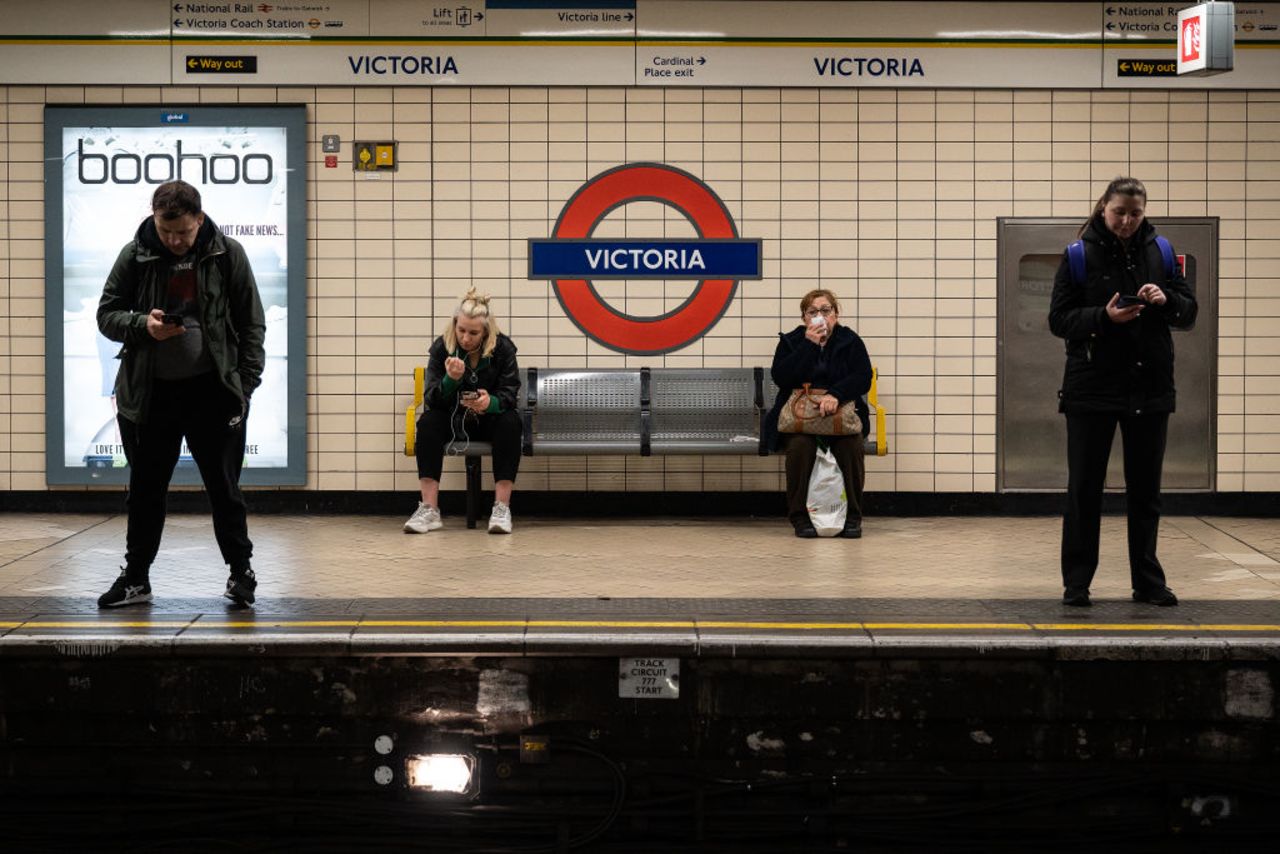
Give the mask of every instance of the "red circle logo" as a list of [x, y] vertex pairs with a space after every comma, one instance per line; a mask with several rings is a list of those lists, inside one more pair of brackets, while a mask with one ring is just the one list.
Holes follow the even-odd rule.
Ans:
[[[726, 311], [736, 293], [737, 279], [699, 279], [687, 301], [672, 311], [658, 317], [638, 317], [619, 312], [600, 296], [589, 279], [554, 279], [553, 289], [566, 314], [589, 337], [612, 350], [639, 355], [663, 354], [686, 346], [706, 334]], [[724, 203], [707, 185], [687, 172], [664, 164], [642, 163], [622, 165], [597, 175], [579, 189], [560, 212], [552, 238], [588, 239], [601, 221], [613, 210], [632, 201], [656, 201], [675, 208], [689, 220], [700, 238], [738, 238], [737, 228]]]

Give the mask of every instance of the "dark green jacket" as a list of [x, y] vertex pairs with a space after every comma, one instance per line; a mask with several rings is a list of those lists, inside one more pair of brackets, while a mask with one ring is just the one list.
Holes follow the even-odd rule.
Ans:
[[[198, 302], [206, 345], [222, 384], [241, 401], [242, 411], [259, 383], [265, 364], [265, 318], [256, 282], [243, 247], [238, 242], [223, 235], [207, 215], [195, 243]], [[107, 279], [97, 312], [98, 327], [106, 338], [123, 343], [118, 357], [121, 361], [115, 384], [117, 412], [138, 424], [147, 420], [158, 342], [146, 331], [149, 311], [164, 306], [169, 264], [173, 257], [159, 242], [153, 219], [148, 217], [139, 227], [133, 240], [122, 249]]]

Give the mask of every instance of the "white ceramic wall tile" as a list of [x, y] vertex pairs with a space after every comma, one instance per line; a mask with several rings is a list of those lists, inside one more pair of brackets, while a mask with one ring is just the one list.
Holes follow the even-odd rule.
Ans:
[[[307, 103], [314, 145], [309, 146], [309, 487], [321, 489], [412, 489], [414, 462], [399, 454], [412, 365], [419, 362], [459, 295], [473, 284], [490, 294], [526, 365], [767, 365], [778, 331], [794, 324], [798, 297], [822, 283], [842, 296], [846, 318], [864, 335], [880, 373], [880, 396], [889, 411], [891, 455], [869, 461], [869, 490], [989, 491], [995, 487], [995, 217], [1084, 215], [1104, 182], [1119, 173], [1138, 174], [1150, 187], [1152, 214], [1220, 216], [1219, 490], [1280, 488], [1280, 303], [1280, 93], [1271, 92], [1118, 92], [814, 90], [434, 89], [265, 88], [0, 87], [0, 489], [43, 489], [43, 165], [41, 112], [45, 103], [142, 103], [169, 100]], [[548, 283], [525, 280], [525, 239], [549, 234], [563, 205], [584, 180], [624, 161], [643, 159], [670, 163], [704, 178], [726, 202], [742, 235], [765, 239], [765, 278], [742, 284], [733, 307], [705, 340], [665, 357], [623, 357], [587, 340], [564, 315]], [[778, 489], [781, 482], [778, 460], [675, 459], [527, 459], [520, 488], [611, 490]], [[347, 170], [318, 169], [320, 134], [392, 136], [401, 142], [401, 170], [379, 181], [358, 180]], [[619, 237], [693, 234], [684, 218], [660, 205], [636, 203], [612, 214], [597, 232]], [[599, 283], [601, 293], [632, 314], [660, 314], [688, 297], [689, 283]], [[461, 467], [450, 462], [444, 488], [461, 488]]]

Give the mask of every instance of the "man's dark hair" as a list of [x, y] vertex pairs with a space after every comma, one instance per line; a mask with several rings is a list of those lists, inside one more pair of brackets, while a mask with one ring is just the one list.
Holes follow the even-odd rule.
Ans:
[[189, 214], [198, 216], [202, 210], [200, 193], [195, 187], [181, 180], [176, 180], [160, 185], [154, 192], [151, 204], [153, 213], [165, 220], [173, 220]]

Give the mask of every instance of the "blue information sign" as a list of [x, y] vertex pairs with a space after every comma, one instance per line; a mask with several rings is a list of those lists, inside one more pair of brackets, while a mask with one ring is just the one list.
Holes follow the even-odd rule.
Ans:
[[596, 239], [550, 239], [529, 240], [529, 279], [760, 279], [762, 243], [759, 239], [696, 239], [674, 240], [633, 239], [621, 240]]

